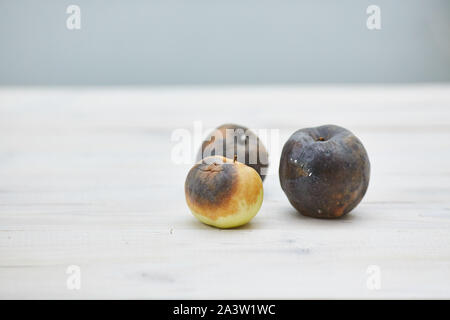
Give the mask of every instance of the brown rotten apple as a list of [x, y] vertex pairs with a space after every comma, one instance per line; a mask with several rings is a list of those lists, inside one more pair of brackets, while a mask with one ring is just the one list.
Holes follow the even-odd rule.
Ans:
[[224, 124], [215, 129], [207, 138], [203, 143], [197, 157], [197, 161], [209, 156], [220, 155], [225, 157], [232, 158], [236, 155], [239, 162], [241, 162], [255, 169], [264, 181], [268, 164], [268, 154], [264, 146], [258, 137], [250, 130], [245, 127], [234, 124]]
[[281, 186], [291, 204], [303, 215], [320, 218], [335, 218], [340, 217], [349, 212], [361, 201], [368, 187], [370, 172], [370, 165], [367, 153], [361, 141], [347, 129], [333, 125], [325, 125], [319, 127], [302, 129], [295, 132], [284, 145], [280, 161], [279, 174]]
[[263, 200], [263, 191], [262, 180], [256, 171], [252, 168], [237, 161], [220, 156], [214, 156], [203, 159], [194, 166], [188, 173], [185, 183], [185, 193], [187, 204], [194, 216], [204, 223], [210, 225], [221, 228], [230, 228], [242, 225], [250, 221], [256, 214], [260, 208]]

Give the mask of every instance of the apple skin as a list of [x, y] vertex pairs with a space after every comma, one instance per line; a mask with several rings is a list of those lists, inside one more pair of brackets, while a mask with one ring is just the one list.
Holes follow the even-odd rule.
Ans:
[[261, 178], [254, 169], [237, 161], [220, 156], [212, 156], [201, 160], [189, 171], [185, 183], [185, 194], [187, 204], [194, 216], [204, 223], [219, 228], [231, 228], [243, 225], [250, 221], [257, 213], [262, 205], [263, 197], [263, 186]]
[[318, 218], [337, 218], [346, 214], [356, 207], [362, 199], [368, 187], [370, 175], [370, 162], [366, 151], [362, 143], [353, 133], [346, 129], [335, 125], [325, 125], [320, 127], [300, 129], [293, 134], [284, 145], [280, 161], [279, 172], [280, 184], [288, 199], [295, 209], [303, 215]]
[[[263, 181], [265, 178], [265, 173], [268, 166], [268, 153], [261, 141], [253, 132], [246, 127], [234, 124], [223, 124], [210, 133], [207, 138], [202, 144], [197, 156], [197, 162], [206, 156], [220, 155], [226, 157], [233, 157], [234, 155], [238, 155], [238, 161], [239, 161], [251, 167], [257, 171]], [[231, 139], [226, 139], [226, 130], [228, 129], [234, 130], [234, 133], [237, 137], [236, 142]], [[223, 147], [216, 150], [214, 147], [214, 143]], [[239, 158], [242, 154], [242, 159]]]

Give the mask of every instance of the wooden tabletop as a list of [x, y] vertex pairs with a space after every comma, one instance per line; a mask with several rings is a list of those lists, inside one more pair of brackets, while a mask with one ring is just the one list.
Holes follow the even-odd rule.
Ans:
[[[402, 86], [195, 87], [129, 88], [0, 88], [0, 298], [327, 298], [450, 298], [450, 85], [412, 85]], [[212, 128], [228, 121], [269, 132], [270, 174], [264, 183], [264, 202], [257, 216], [246, 226], [230, 230], [220, 230], [202, 224], [193, 217], [185, 203], [184, 181], [199, 146], [198, 141]], [[369, 154], [372, 169], [369, 190], [360, 205], [343, 219], [329, 221], [303, 217], [292, 208], [280, 187], [277, 173], [281, 146], [296, 129], [332, 123], [348, 128], [362, 140]], [[175, 148], [186, 145], [189, 160], [178, 164]], [[176, 132], [193, 135], [181, 145]]]

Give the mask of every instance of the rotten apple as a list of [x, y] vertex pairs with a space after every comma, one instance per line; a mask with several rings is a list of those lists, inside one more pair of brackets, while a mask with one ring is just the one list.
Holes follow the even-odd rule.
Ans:
[[244, 164], [237, 161], [235, 156], [233, 160], [220, 156], [212, 156], [201, 160], [189, 171], [185, 183], [185, 195], [187, 204], [194, 216], [204, 223], [213, 226], [220, 228], [228, 228], [237, 227], [247, 223], [256, 215], [262, 205], [263, 197], [263, 186], [261, 178], [254, 169]]
[[209, 156], [220, 155], [232, 159], [237, 155], [237, 160], [251, 167], [257, 171], [263, 181], [264, 180], [268, 166], [268, 152], [257, 135], [247, 128], [236, 124], [225, 124], [216, 128], [213, 132], [209, 134], [207, 138], [203, 143], [197, 157], [197, 161]]
[[326, 125], [318, 127], [300, 129], [293, 134], [284, 145], [280, 161], [279, 174], [281, 186], [291, 204], [303, 215], [319, 218], [338, 218], [349, 212], [357, 206], [365, 194], [368, 187], [370, 174], [370, 162], [366, 151], [362, 143], [353, 133], [346, 129], [335, 125]]

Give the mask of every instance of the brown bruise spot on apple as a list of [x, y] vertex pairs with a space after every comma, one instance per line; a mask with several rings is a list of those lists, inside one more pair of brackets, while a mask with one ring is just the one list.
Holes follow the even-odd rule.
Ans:
[[338, 218], [349, 212], [356, 205], [354, 200], [358, 200], [359, 190], [354, 192], [345, 191], [342, 193], [338, 194], [333, 198], [345, 199], [345, 203], [342, 201], [337, 201], [334, 206], [331, 201], [329, 206], [322, 210], [321, 214], [317, 214], [316, 217], [331, 218]]
[[198, 213], [215, 220], [220, 217], [226, 216], [235, 213], [238, 208], [235, 202], [231, 201], [237, 190], [239, 178], [236, 166], [231, 163], [227, 163], [226, 157], [222, 163], [215, 162], [211, 163], [203, 162], [197, 163], [189, 172], [185, 184], [185, 192], [186, 198], [190, 206]]
[[307, 176], [307, 174], [304, 169], [300, 166], [296, 166], [295, 169], [296, 173], [298, 177]]

